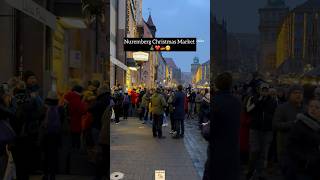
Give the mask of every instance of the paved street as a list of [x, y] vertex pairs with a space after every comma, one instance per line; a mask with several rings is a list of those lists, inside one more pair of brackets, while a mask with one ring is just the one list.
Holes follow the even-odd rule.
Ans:
[[[185, 145], [186, 140], [170, 138], [169, 133], [170, 128], [168, 127], [163, 128], [166, 139], [161, 139], [153, 138], [150, 125], [143, 125], [140, 121], [135, 118], [130, 118], [126, 121], [122, 121], [117, 125], [111, 124], [111, 172], [121, 172], [125, 174], [124, 179], [129, 180], [149, 180], [154, 179], [154, 170], [166, 170], [166, 180], [200, 180], [200, 177], [195, 166], [194, 165], [192, 160], [199, 161], [197, 158], [191, 158]], [[186, 131], [186, 139], [192, 139], [187, 133]], [[193, 145], [189, 142], [189, 146]]]

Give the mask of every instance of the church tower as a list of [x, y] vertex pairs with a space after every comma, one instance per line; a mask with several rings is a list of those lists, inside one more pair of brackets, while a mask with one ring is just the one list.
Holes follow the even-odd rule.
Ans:
[[154, 37], [155, 37], [157, 29], [156, 28], [156, 27], [153, 22], [151, 15], [151, 14], [150, 12], [147, 22], [147, 24], [149, 28], [150, 29], [153, 36]]

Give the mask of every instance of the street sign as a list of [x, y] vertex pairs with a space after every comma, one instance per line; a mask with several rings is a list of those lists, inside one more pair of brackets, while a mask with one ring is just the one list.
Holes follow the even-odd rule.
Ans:
[[34, 18], [39, 21], [48, 26], [54, 30], [56, 29], [56, 16], [44, 8], [33, 1], [31, 0], [5, 0], [8, 4], [17, 9]]
[[165, 180], [165, 170], [156, 170], [155, 173], [155, 180]]

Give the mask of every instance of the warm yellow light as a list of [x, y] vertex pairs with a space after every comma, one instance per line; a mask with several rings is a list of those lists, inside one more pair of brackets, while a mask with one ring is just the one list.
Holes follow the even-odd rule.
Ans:
[[149, 53], [145, 53], [145, 52], [140, 51], [138, 52], [133, 52], [133, 59], [136, 61], [148, 61], [149, 57]]
[[139, 70], [135, 67], [129, 67], [130, 70], [136, 71]]

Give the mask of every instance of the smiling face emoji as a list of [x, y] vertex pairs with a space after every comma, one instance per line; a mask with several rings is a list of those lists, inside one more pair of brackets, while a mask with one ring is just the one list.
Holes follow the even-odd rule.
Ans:
[[167, 51], [170, 51], [171, 49], [172, 48], [168, 45], [165, 47]]

